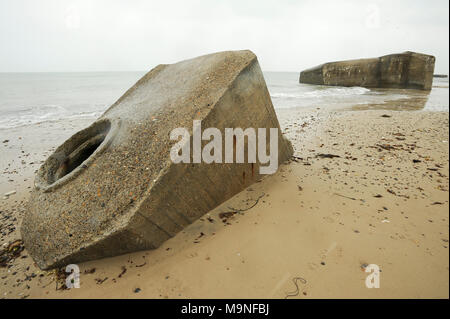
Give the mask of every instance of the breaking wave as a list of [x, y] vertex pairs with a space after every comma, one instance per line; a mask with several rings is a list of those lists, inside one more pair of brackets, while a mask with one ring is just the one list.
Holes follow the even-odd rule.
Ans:
[[18, 108], [17, 110], [11, 111], [5, 111], [0, 119], [0, 129], [9, 129], [23, 126], [36, 124], [40, 123], [60, 120], [83, 119], [94, 119], [100, 116], [103, 111], [72, 112], [60, 106], [52, 105], [42, 106]]
[[294, 99], [303, 98], [329, 97], [353, 96], [356, 95], [362, 95], [370, 92], [370, 89], [365, 88], [361, 87], [319, 87], [321, 88], [312, 91], [302, 92], [275, 92], [271, 94], [272, 99], [273, 98]]

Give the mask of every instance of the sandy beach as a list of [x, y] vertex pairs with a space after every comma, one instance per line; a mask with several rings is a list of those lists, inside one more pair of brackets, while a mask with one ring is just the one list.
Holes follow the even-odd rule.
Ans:
[[[57, 271], [41, 271], [17, 241], [17, 253], [0, 268], [0, 297], [5, 298], [449, 298], [449, 200], [448, 112], [373, 110], [330, 110], [311, 108], [277, 110], [282, 130], [294, 145], [294, 157], [274, 174], [266, 177], [212, 211], [155, 250], [139, 252], [80, 264], [82, 286], [78, 289], [61, 289], [63, 281]], [[1, 132], [0, 187], [0, 246], [5, 249], [20, 238], [19, 227], [36, 171], [53, 149], [74, 133], [90, 124], [89, 119], [69, 122], [49, 122]], [[364, 270], [370, 263], [380, 266], [380, 289], [368, 289], [365, 284], [367, 274]], [[12, 191], [17, 192], [8, 196], [2, 195]]]

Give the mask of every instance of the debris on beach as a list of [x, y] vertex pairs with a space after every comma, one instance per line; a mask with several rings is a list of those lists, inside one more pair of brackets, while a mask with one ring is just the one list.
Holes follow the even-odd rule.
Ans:
[[120, 274], [119, 273], [118, 278], [120, 278], [127, 272], [127, 268], [124, 266], [122, 266]]
[[11, 190], [13, 191], [10, 191], [4, 194], [4, 197], [8, 198], [9, 197], [15, 194], [16, 194], [16, 190]]
[[69, 275], [66, 271], [65, 267], [60, 267], [51, 271], [50, 273], [53, 273], [56, 285], [56, 290], [67, 290], [69, 289], [66, 284], [66, 280], [68, 275]]
[[223, 212], [219, 214], [219, 218], [221, 219], [223, 223], [227, 223], [228, 219], [232, 217], [236, 214], [238, 213], [236, 212]]
[[96, 269], [94, 266], [93, 268], [87, 269], [84, 271], [84, 274], [91, 274], [95, 273]]
[[4, 248], [0, 248], [0, 267], [7, 267], [10, 262], [19, 257], [21, 253], [24, 249], [23, 241], [19, 239], [10, 243]]
[[316, 157], [319, 158], [326, 158], [331, 159], [336, 158], [340, 158], [340, 156], [339, 155], [331, 154], [317, 154]]
[[106, 278], [101, 279], [103, 278], [96, 278], [95, 281], [98, 285], [100, 285], [106, 281], [107, 279], [108, 281], [108, 277], [104, 277]]
[[[306, 279], [305, 279], [301, 277], [295, 277], [291, 279], [295, 287], [295, 291], [287, 293], [284, 299], [287, 299], [291, 297], [295, 297], [299, 295], [300, 289], [298, 285], [298, 282], [302, 283], [304, 286], [307, 282]], [[303, 294], [306, 295], [305, 291]]]

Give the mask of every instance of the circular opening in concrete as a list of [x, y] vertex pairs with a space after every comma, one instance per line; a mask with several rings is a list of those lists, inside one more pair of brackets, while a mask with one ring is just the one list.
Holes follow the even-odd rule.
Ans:
[[55, 176], [55, 180], [58, 180], [70, 173], [76, 168], [80, 166], [83, 162], [89, 158], [101, 144], [104, 140], [107, 134], [98, 134], [83, 143], [71, 153], [66, 158], [60, 165], [56, 172]]
[[60, 146], [56, 150], [45, 162], [41, 167], [37, 175], [36, 182], [36, 187], [41, 188], [48, 189], [69, 180], [74, 177], [89, 165], [97, 153], [106, 147], [107, 142], [111, 140], [110, 132], [111, 128], [110, 120], [104, 119], [94, 123], [87, 128], [78, 132], [66, 141]]

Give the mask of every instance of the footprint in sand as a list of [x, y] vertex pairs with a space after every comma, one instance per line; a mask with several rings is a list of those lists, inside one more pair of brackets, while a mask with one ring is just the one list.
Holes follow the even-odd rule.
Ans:
[[314, 270], [316, 270], [318, 268], [318, 264], [311, 262], [309, 263], [308, 264], [309, 269]]
[[329, 223], [334, 223], [335, 221], [332, 217], [329, 216], [322, 218]]
[[338, 257], [342, 257], [343, 255], [343, 248], [339, 247], [337, 249], [337, 255]]

